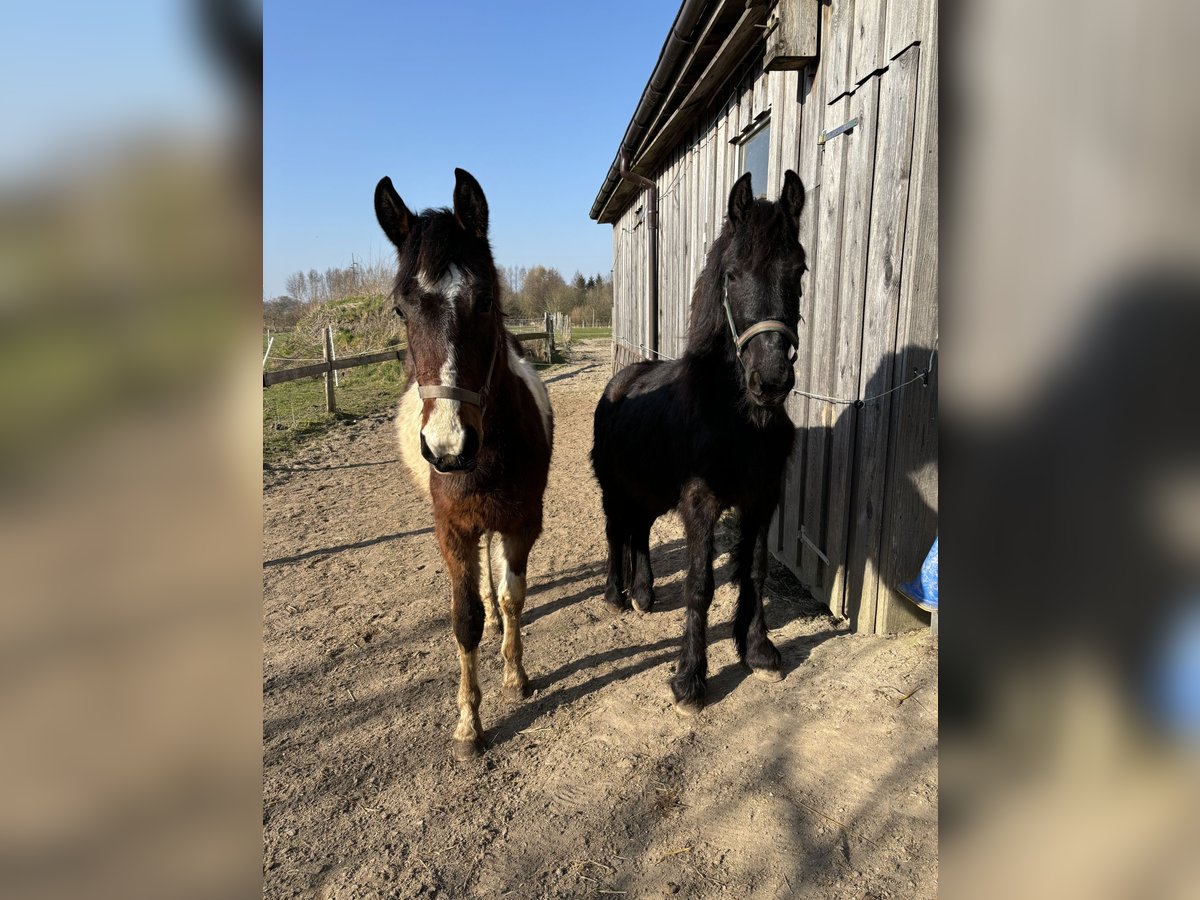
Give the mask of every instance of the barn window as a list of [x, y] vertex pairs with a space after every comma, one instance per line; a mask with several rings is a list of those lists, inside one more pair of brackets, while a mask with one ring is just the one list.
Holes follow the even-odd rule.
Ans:
[[752, 187], [756, 196], [765, 197], [767, 192], [770, 137], [770, 120], [765, 120], [757, 126], [740, 142], [740, 171], [751, 173]]

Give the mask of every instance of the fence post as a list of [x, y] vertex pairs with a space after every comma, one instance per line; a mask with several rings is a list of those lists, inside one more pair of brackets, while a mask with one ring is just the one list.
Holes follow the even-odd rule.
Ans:
[[[335, 362], [336, 358], [336, 349], [332, 337], [331, 325], [327, 325], [327, 331], [329, 332], [330, 360]], [[340, 378], [338, 369], [334, 369], [333, 374], [334, 384], [335, 388], [340, 388]]]
[[262, 367], [264, 371], [274, 341], [274, 337], [268, 330], [268, 341], [262, 363]]
[[324, 359], [327, 366], [327, 370], [324, 376], [326, 397], [327, 412], [331, 414], [336, 413], [335, 386], [333, 375], [332, 362], [333, 358], [331, 328], [328, 324], [324, 333]]
[[545, 329], [548, 335], [547, 343], [548, 351], [548, 357], [547, 362], [553, 362], [554, 350], [554, 317], [552, 313], [546, 312], [544, 319]]

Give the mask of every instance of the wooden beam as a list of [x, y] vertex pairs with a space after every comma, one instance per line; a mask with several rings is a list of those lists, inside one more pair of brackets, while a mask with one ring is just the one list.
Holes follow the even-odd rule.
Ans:
[[397, 349], [356, 356], [346, 357], [329, 362], [315, 363], [290, 369], [265, 372], [263, 374], [263, 387], [266, 388], [279, 383], [328, 374], [335, 370], [347, 369], [359, 366], [395, 360], [403, 361], [405, 353], [404, 349]]
[[817, 39], [819, 4], [818, 0], [780, 0], [768, 24], [764, 68], [769, 71], [796, 70], [806, 67], [817, 55]]

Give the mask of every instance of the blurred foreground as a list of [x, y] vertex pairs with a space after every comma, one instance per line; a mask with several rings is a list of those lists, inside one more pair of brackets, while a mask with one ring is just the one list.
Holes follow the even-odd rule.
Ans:
[[949, 897], [1184, 897], [1200, 892], [1200, 866], [1193, 852], [1200, 834], [1200, 373], [1195, 361], [1200, 325], [1200, 115], [1184, 66], [1200, 30], [1195, 3], [972, 3], [944, 21], [945, 154], [943, 399], [949, 452], [942, 469], [947, 559], [942, 617], [942, 892]]
[[0, 812], [0, 894], [6, 897], [243, 897], [259, 892], [260, 550], [259, 302], [261, 29], [258, 9], [227, 3], [167, 3], [120, 6], [49, 3], [7, 10], [3, 54], [5, 109], [29, 120], [6, 123], [0, 178], [0, 374], [6, 386], [0, 418], [0, 567], [5, 572], [0, 640], [0, 766], [6, 780]]

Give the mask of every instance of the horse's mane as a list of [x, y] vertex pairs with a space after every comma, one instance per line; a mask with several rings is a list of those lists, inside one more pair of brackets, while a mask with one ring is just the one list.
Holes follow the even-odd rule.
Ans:
[[398, 268], [393, 288], [393, 296], [398, 296], [409, 282], [422, 274], [431, 281], [437, 281], [447, 272], [452, 264], [459, 266], [478, 278], [492, 278], [493, 300], [499, 303], [497, 278], [489, 242], [467, 234], [461, 227], [452, 211], [444, 207], [423, 210], [413, 221], [412, 230], [402, 249], [398, 253]]
[[721, 350], [727, 340], [727, 325], [722, 304], [724, 271], [723, 259], [725, 251], [732, 239], [730, 226], [727, 222], [709, 250], [704, 267], [698, 277], [692, 297], [687, 336], [686, 354], [690, 356], [705, 356]]
[[[695, 286], [690, 309], [686, 354], [697, 357], [732, 351], [723, 304], [725, 267], [724, 258], [734, 238], [732, 224], [726, 219], [721, 231], [709, 249], [705, 264]], [[746, 220], [741, 228], [753, 236], [741, 241], [736, 249], [741, 256], [740, 264], [759, 269], [765, 266], [772, 254], [777, 253], [783, 243], [797, 242], [795, 226], [789, 223], [780, 205], [758, 198], [748, 212]]]

